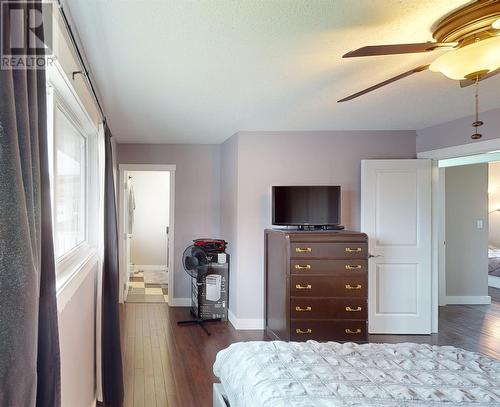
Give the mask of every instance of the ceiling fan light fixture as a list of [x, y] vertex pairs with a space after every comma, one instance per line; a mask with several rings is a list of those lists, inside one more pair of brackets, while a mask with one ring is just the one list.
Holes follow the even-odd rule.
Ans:
[[496, 20], [491, 24], [493, 25], [491, 25], [493, 29], [495, 29], [500, 30], [500, 18]]
[[434, 72], [440, 72], [451, 79], [458, 80], [469, 78], [475, 74], [479, 76], [495, 70], [500, 67], [500, 36], [497, 36], [483, 40], [478, 41], [458, 49], [447, 52], [436, 59], [428, 68]]

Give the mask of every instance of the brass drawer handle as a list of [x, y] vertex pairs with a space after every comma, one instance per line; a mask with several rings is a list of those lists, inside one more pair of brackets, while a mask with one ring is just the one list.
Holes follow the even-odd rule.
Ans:
[[300, 290], [301, 289], [312, 289], [312, 285], [308, 284], [306, 285], [296, 284], [295, 288]]
[[310, 247], [304, 248], [297, 247], [296, 249], [295, 247], [295, 251], [298, 253], [308, 253], [312, 252], [312, 249]]
[[355, 285], [347, 284], [345, 286], [346, 289], [353, 290], [361, 289], [362, 287], [362, 285], [360, 284]]
[[304, 330], [300, 329], [296, 329], [296, 334], [310, 334], [312, 333], [312, 329], [308, 329]]
[[359, 334], [361, 333], [361, 329], [352, 330], [348, 328], [349, 329], [345, 329], [345, 333], [348, 334]]
[[296, 306], [295, 309], [298, 312], [308, 312], [312, 311], [312, 307], [310, 306], [305, 307], [307, 308], [301, 308], [300, 306]]
[[345, 269], [350, 270], [358, 270], [362, 268], [362, 266], [360, 265], [354, 265], [346, 264], [345, 267]]
[[309, 270], [311, 269], [311, 265], [310, 264], [302, 265], [296, 264], [295, 267], [295, 269], [302, 270]]
[[359, 307], [353, 308], [349, 306], [344, 309], [348, 312], [358, 312], [362, 311], [362, 307], [358, 306]]
[[349, 247], [345, 248], [345, 250], [347, 253], [352, 253], [361, 252], [362, 250], [362, 248], [352, 248]]

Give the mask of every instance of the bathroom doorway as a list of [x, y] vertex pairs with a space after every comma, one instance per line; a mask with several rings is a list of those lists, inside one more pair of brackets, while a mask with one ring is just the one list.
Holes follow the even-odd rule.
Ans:
[[173, 213], [174, 177], [175, 169], [170, 166], [132, 165], [120, 165], [120, 231], [121, 241], [120, 276], [121, 298], [123, 302], [156, 303], [168, 303], [173, 285], [173, 263], [172, 259], [173, 245], [174, 218]]

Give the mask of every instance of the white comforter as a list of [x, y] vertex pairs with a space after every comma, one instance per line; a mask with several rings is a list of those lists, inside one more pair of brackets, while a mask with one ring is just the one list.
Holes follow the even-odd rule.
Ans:
[[266, 407], [371, 406], [500, 406], [500, 361], [454, 347], [423, 345], [409, 343], [389, 344], [320, 343], [313, 341], [302, 343], [270, 342], [250, 342], [233, 344], [217, 354], [214, 371], [226, 390], [231, 407]]

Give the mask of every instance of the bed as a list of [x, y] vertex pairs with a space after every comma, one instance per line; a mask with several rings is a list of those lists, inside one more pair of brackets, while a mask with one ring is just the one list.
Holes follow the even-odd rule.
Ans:
[[488, 248], [488, 275], [496, 277], [500, 277], [500, 248], [495, 247], [490, 245]]
[[450, 346], [438, 346], [411, 343], [389, 344], [320, 343], [314, 341], [300, 342], [257, 342], [235, 343], [218, 353], [214, 366], [214, 372], [221, 382], [214, 385], [214, 406], [247, 407], [311, 407], [362, 406], [366, 407], [383, 406], [420, 406], [500, 406], [500, 361]]

